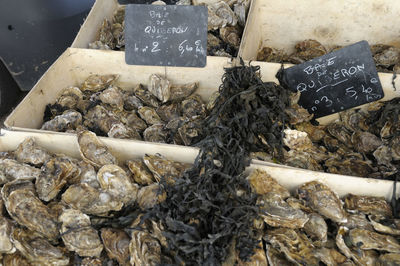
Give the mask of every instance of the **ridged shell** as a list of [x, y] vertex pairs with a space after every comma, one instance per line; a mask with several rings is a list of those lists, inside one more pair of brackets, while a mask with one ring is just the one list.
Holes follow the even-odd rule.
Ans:
[[153, 175], [142, 160], [130, 160], [126, 162], [126, 163], [130, 171], [132, 172], [135, 182], [142, 185], [149, 185], [156, 182], [156, 181], [153, 176]]
[[82, 124], [82, 116], [79, 112], [72, 110], [67, 110], [62, 114], [55, 117], [53, 119], [46, 122], [42, 125], [41, 130], [45, 130], [61, 132], [68, 130], [73, 130], [77, 128], [78, 126]]
[[80, 88], [82, 91], [86, 91], [97, 92], [107, 88], [107, 87], [111, 85], [118, 79], [118, 75], [90, 75], [83, 83]]
[[123, 231], [118, 229], [110, 228], [101, 228], [101, 238], [109, 258], [117, 260], [120, 265], [129, 265], [130, 258], [129, 255], [130, 255], [129, 251], [130, 237]]

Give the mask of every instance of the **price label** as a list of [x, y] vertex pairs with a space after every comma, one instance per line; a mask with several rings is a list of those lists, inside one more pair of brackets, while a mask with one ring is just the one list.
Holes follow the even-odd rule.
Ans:
[[384, 95], [371, 52], [367, 41], [362, 41], [298, 65], [289, 68], [284, 70], [281, 82], [295, 92], [301, 92], [299, 103], [304, 109], [305, 108], [317, 118], [381, 99]]
[[149, 5], [128, 5], [126, 9], [125, 18], [125, 44], [126, 42], [125, 59], [127, 64], [136, 65], [172, 66], [193, 67], [205, 67], [206, 63], [207, 49], [207, 34], [208, 12], [206, 6], [177, 6], [173, 5], [169, 6]]

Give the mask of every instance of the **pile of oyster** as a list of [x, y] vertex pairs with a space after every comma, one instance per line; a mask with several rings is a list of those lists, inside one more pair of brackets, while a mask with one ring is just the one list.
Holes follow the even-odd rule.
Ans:
[[[289, 55], [283, 50], [265, 46], [258, 51], [257, 58], [258, 61], [262, 61], [282, 63], [287, 63], [300, 64], [304, 62], [334, 51], [343, 47], [337, 46], [327, 48], [317, 41], [309, 39], [300, 42], [295, 45], [295, 52]], [[376, 44], [370, 46], [374, 61], [379, 72], [393, 72], [400, 73], [400, 49], [390, 45], [380, 44]]]
[[[257, 195], [261, 219], [254, 221], [254, 226], [258, 228], [259, 239], [263, 241], [255, 251], [250, 263], [240, 265], [400, 265], [400, 220], [393, 218], [392, 209], [383, 197], [362, 196], [349, 194], [341, 201], [335, 192], [325, 185], [317, 181], [312, 181], [304, 184], [297, 188], [295, 196], [291, 195], [288, 190], [280, 185], [263, 170], [254, 170], [248, 178], [252, 189]], [[236, 254], [232, 253], [227, 265], [234, 263]]]
[[[180, 0], [175, 3], [177, 5], [206, 5], [208, 9], [208, 29], [207, 54], [213, 56], [228, 56], [226, 57], [236, 56], [239, 48], [242, 34], [245, 26], [248, 9], [250, 4], [250, 0]], [[115, 12], [111, 21], [105, 18], [99, 31], [97, 40], [89, 44], [89, 48], [93, 49], [112, 50], [125, 50], [124, 29], [125, 6], [120, 6]], [[152, 4], [166, 4], [161, 1], [156, 1]]]
[[207, 108], [200, 96], [194, 93], [198, 87], [198, 83], [193, 83], [182, 85], [172, 85], [168, 79], [158, 75], [151, 75], [147, 87], [140, 84], [131, 90], [123, 90], [115, 85], [118, 75], [91, 75], [78, 87], [68, 87], [61, 91], [55, 103], [47, 105], [44, 117], [44, 123], [40, 129], [61, 132], [77, 132], [88, 129], [100, 136], [119, 138], [143, 140], [152, 142], [173, 143], [181, 145], [190, 145], [193, 139], [199, 135], [201, 130], [200, 122], [207, 116]]
[[191, 165], [169, 161], [160, 155], [147, 155], [140, 159], [133, 159], [120, 163], [110, 150], [92, 132], [82, 131], [78, 136], [79, 150], [83, 161], [61, 154], [51, 154], [36, 144], [33, 138], [29, 138], [19, 145], [16, 151], [0, 153], [0, 179], [1, 185], [0, 214], [0, 254], [4, 265], [100, 265], [104, 263], [126, 265], [155, 265], [161, 256], [161, 245], [165, 244], [165, 240], [161, 234], [161, 225], [156, 223], [142, 224], [139, 214], [126, 226], [127, 230], [113, 228], [110, 224], [106, 227], [102, 221], [114, 217], [119, 210], [127, 209], [140, 212], [150, 208], [166, 198], [159, 188], [160, 179], [165, 178], [167, 182], [173, 183]]

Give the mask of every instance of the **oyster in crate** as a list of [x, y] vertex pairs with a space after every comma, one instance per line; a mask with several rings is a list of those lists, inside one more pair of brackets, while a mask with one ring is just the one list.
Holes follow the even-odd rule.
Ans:
[[52, 214], [47, 206], [43, 204], [35, 194], [34, 186], [30, 181], [22, 180], [15, 180], [4, 185], [1, 191], [5, 206], [10, 216], [19, 224], [26, 227], [30, 230], [35, 231], [50, 240], [54, 240], [58, 237], [57, 222], [56, 217]]
[[381, 215], [385, 217], [392, 217], [392, 210], [390, 206], [383, 197], [361, 196], [350, 194], [345, 197], [345, 208], [348, 210], [358, 211], [366, 214], [377, 215]]
[[170, 92], [171, 90], [170, 101], [180, 101], [185, 99], [190, 96], [190, 95], [196, 91], [199, 85], [198, 82], [193, 82], [195, 83], [190, 83], [182, 85], [171, 85]]
[[161, 76], [156, 74], [152, 74], [149, 79], [148, 90], [159, 100], [163, 103], [167, 102], [170, 98], [171, 94], [170, 88], [171, 86], [169, 80], [164, 77]]
[[315, 126], [313, 125], [309, 122], [302, 122], [304, 123], [296, 124], [295, 128], [300, 131], [306, 132], [308, 137], [310, 138], [312, 142], [319, 142], [326, 136], [325, 127], [323, 126]]
[[168, 132], [163, 124], [156, 124], [147, 128], [143, 133], [143, 137], [145, 141], [154, 142], [165, 143], [167, 142]]
[[103, 249], [103, 246], [96, 230], [91, 227], [90, 217], [78, 210], [70, 209], [66, 209], [59, 218], [59, 221], [62, 223], [60, 231], [63, 242], [69, 251], [74, 251], [80, 256], [99, 257]]
[[98, 168], [104, 165], [111, 164], [116, 164], [117, 162], [116, 158], [112, 155], [108, 148], [101, 142], [93, 132], [87, 131], [79, 132], [77, 136], [79, 145], [79, 150], [83, 160], [89, 163]]
[[66, 156], [58, 156], [46, 162], [42, 167], [42, 171], [40, 175], [36, 180], [35, 185], [39, 198], [45, 201], [49, 201], [55, 198], [64, 186], [69, 180], [74, 178], [80, 175], [80, 169], [71, 159]]
[[400, 254], [392, 253], [385, 253], [387, 254], [382, 254], [379, 258], [376, 265], [379, 266], [393, 266], [400, 265]]
[[290, 62], [296, 64], [303, 63], [304, 61], [308, 61], [314, 58], [319, 57], [327, 53], [327, 51], [325, 47], [320, 43], [318, 41], [309, 39], [309, 40], [302, 41], [296, 44], [295, 47], [296, 51], [294, 54], [290, 55], [289, 60]]
[[396, 253], [400, 253], [400, 244], [394, 237], [387, 235], [380, 234], [378, 233], [363, 229], [356, 228], [349, 231], [349, 239], [352, 245], [363, 250], [369, 250], [373, 249], [376, 250]]
[[139, 191], [137, 197], [137, 202], [140, 208], [143, 209], [147, 209], [152, 208], [157, 204], [165, 200], [166, 198], [166, 194], [162, 189], [159, 184], [155, 183], [150, 185], [142, 187]]
[[381, 66], [387, 68], [396, 64], [399, 64], [400, 58], [400, 51], [398, 48], [394, 47], [388, 47], [388, 48], [376, 53], [373, 57], [376, 64], [376, 65]]
[[360, 228], [373, 231], [374, 229], [370, 222], [368, 220], [365, 214], [361, 213], [348, 213], [347, 216], [347, 222], [339, 224], [349, 229], [358, 228]]
[[139, 230], [133, 230], [131, 234], [132, 239], [131, 239], [129, 247], [130, 255], [130, 261], [131, 265], [159, 265], [161, 262], [161, 247], [159, 241], [151, 236], [148, 232]]
[[108, 137], [114, 138], [125, 139], [129, 139], [142, 140], [142, 139], [139, 133], [134, 129], [129, 128], [124, 125], [125, 124], [119, 123], [117, 124], [113, 124], [108, 133], [107, 132]]
[[29, 266], [31, 265], [25, 257], [20, 254], [22, 253], [16, 252], [15, 253], [9, 254], [5, 254], [2, 260], [3, 265], [6, 266], [19, 266], [23, 265], [25, 266]]
[[400, 236], [400, 219], [391, 219], [386, 217], [375, 215], [371, 215], [368, 217], [372, 225], [375, 230], [376, 231], [380, 233], [398, 236]]
[[240, 39], [241, 33], [239, 28], [234, 26], [226, 26], [228, 27], [223, 27], [219, 29], [220, 36], [223, 41], [231, 45], [237, 49], [239, 48], [240, 43]]
[[352, 147], [351, 135], [343, 125], [341, 122], [334, 122], [327, 125], [326, 130], [334, 137], [344, 144], [349, 147]]
[[69, 265], [69, 258], [65, 253], [62, 248], [53, 246], [48, 240], [42, 237], [31, 231], [25, 229], [19, 228], [15, 228], [12, 234], [13, 243], [19, 252], [33, 265]]
[[165, 104], [158, 107], [156, 111], [160, 118], [166, 123], [173, 119], [175, 119], [181, 116], [181, 108], [180, 103], [171, 103], [169, 104]]
[[257, 61], [275, 62], [280, 63], [286, 61], [287, 61], [288, 55], [282, 50], [269, 47], [262, 47], [262, 49], [258, 51], [257, 57]]
[[313, 240], [320, 241], [324, 244], [327, 240], [328, 227], [324, 219], [319, 215], [315, 213], [311, 213], [310, 215], [309, 213], [309, 219], [305, 225], [304, 226], [304, 230], [309, 237]]
[[360, 130], [367, 131], [369, 128], [366, 122], [366, 118], [362, 113], [357, 111], [358, 110], [350, 109], [339, 113], [340, 117], [340, 119], [345, 127], [350, 131], [354, 132], [355, 131]]
[[186, 118], [192, 119], [198, 117], [205, 118], [206, 114], [206, 106], [204, 105], [202, 100], [200, 96], [196, 94], [193, 94], [187, 98], [183, 101], [182, 102], [182, 108], [183, 116], [188, 117]]
[[93, 166], [90, 164], [84, 161], [80, 161], [79, 160], [78, 165], [80, 168], [81, 172], [80, 176], [70, 181], [71, 184], [84, 183], [86, 183], [94, 188], [100, 188], [100, 185], [97, 179], [97, 174]]
[[184, 145], [189, 146], [193, 144], [193, 140], [197, 137], [201, 136], [203, 123], [202, 119], [186, 120], [186, 118], [182, 125], [178, 128], [178, 133], [180, 138]]
[[192, 164], [187, 163], [175, 162], [171, 160], [166, 159], [158, 154], [155, 155], [145, 155], [143, 160], [146, 165], [153, 174], [158, 183], [163, 177], [167, 182], [174, 182], [174, 179], [181, 177], [186, 170], [192, 167]]
[[134, 202], [136, 199], [138, 191], [138, 185], [133, 183], [130, 178], [124, 170], [120, 167], [116, 165], [105, 165], [100, 168], [97, 174], [97, 178], [99, 182], [102, 189], [123, 203], [128, 204]]
[[77, 87], [72, 87], [72, 86], [62, 90], [56, 102], [56, 104], [58, 104], [64, 108], [67, 109], [76, 109], [79, 101], [83, 100], [83, 94], [81, 90]]
[[72, 208], [77, 209], [87, 214], [100, 215], [107, 215], [111, 211], [119, 211], [123, 207], [123, 203], [108, 193], [100, 191], [92, 187], [86, 183], [81, 183], [70, 186], [62, 195], [62, 201]]
[[123, 110], [124, 102], [124, 94], [121, 90], [121, 89], [116, 86], [111, 86], [100, 93], [99, 97], [100, 101], [104, 104], [107, 104], [113, 108], [117, 110]]
[[67, 110], [62, 114], [55, 117], [53, 119], [46, 122], [42, 125], [41, 130], [45, 130], [61, 132], [69, 130], [73, 130], [77, 128], [78, 126], [82, 124], [82, 116], [79, 112], [72, 110]]
[[279, 195], [284, 199], [285, 199], [291, 196], [288, 190], [282, 186], [273, 178], [266, 172], [262, 170], [257, 169], [253, 171], [252, 172], [247, 178], [253, 191], [257, 194], [262, 195], [272, 192]]
[[282, 227], [295, 229], [298, 228], [303, 228], [309, 219], [307, 215], [303, 211], [293, 208], [282, 199], [280, 195], [273, 192], [270, 192], [266, 194], [259, 197], [257, 202], [260, 206], [260, 215], [268, 225], [275, 227]]
[[157, 113], [155, 109], [150, 107], [144, 106], [139, 109], [138, 112], [140, 116], [147, 124], [152, 125], [158, 124], [162, 124], [162, 120], [161, 119]]
[[289, 266], [296, 265], [290, 261], [285, 257], [284, 253], [280, 252], [276, 249], [269, 245], [267, 245], [266, 257], [267, 255], [269, 265], [274, 266]]
[[126, 163], [130, 171], [132, 172], [135, 182], [142, 185], [149, 185], [156, 182], [156, 181], [153, 176], [153, 175], [142, 160], [138, 159], [139, 160], [128, 160]]
[[11, 238], [11, 234], [14, 229], [14, 224], [8, 219], [2, 216], [0, 216], [0, 252], [1, 254], [6, 253], [11, 254], [9, 253], [14, 253], [16, 250], [13, 243], [12, 242]]
[[332, 220], [336, 222], [342, 223], [347, 221], [346, 214], [344, 210], [341, 202], [339, 198], [330, 188], [323, 184], [317, 181], [311, 181], [300, 186], [297, 191], [299, 198], [305, 200], [306, 204], [315, 211], [321, 215]]
[[351, 142], [352, 142], [354, 147], [358, 152], [363, 153], [370, 153], [374, 151], [380, 146], [382, 145], [382, 142], [378, 137], [371, 133], [367, 132], [356, 131], [352, 134], [351, 138]]
[[137, 97], [129, 94], [124, 97], [124, 109], [128, 111], [131, 111], [136, 110], [143, 106], [143, 104], [141, 100]]
[[237, 23], [237, 17], [228, 4], [223, 1], [218, 1], [220, 2], [211, 3], [207, 5], [208, 9], [208, 30], [216, 30], [223, 27], [228, 26], [226, 25], [235, 26]]
[[0, 159], [0, 184], [4, 184], [10, 181], [17, 179], [35, 179], [39, 177], [41, 173], [40, 169], [38, 169], [27, 164], [21, 163], [15, 160], [11, 159]]
[[153, 95], [147, 90], [143, 87], [144, 86], [140, 84], [133, 89], [135, 96], [141, 100], [145, 105], [156, 108], [160, 106], [160, 103], [154, 95]]
[[132, 113], [123, 113], [123, 115], [121, 117], [121, 121], [126, 125], [131, 128], [136, 130], [140, 132], [144, 130], [148, 127], [146, 123], [140, 118], [139, 118], [135, 112], [130, 112]]
[[111, 85], [118, 79], [118, 75], [113, 75], [109, 74], [111, 75], [90, 75], [83, 83], [80, 88], [83, 91], [97, 92], [105, 89]]
[[130, 257], [129, 249], [130, 239], [129, 235], [122, 230], [111, 228], [101, 228], [101, 238], [109, 258], [117, 260], [120, 265], [129, 265]]
[[28, 137], [30, 138], [26, 138], [21, 144], [20, 143], [17, 149], [14, 153], [18, 161], [24, 163], [28, 163], [36, 166], [40, 166], [50, 159], [51, 155], [46, 151], [37, 145], [32, 137]]
[[112, 112], [100, 105], [97, 105], [86, 113], [84, 117], [85, 120], [84, 125], [88, 127], [89, 128], [97, 129], [101, 130], [103, 134], [107, 134], [111, 129], [114, 124], [118, 124], [120, 123], [120, 119]]

